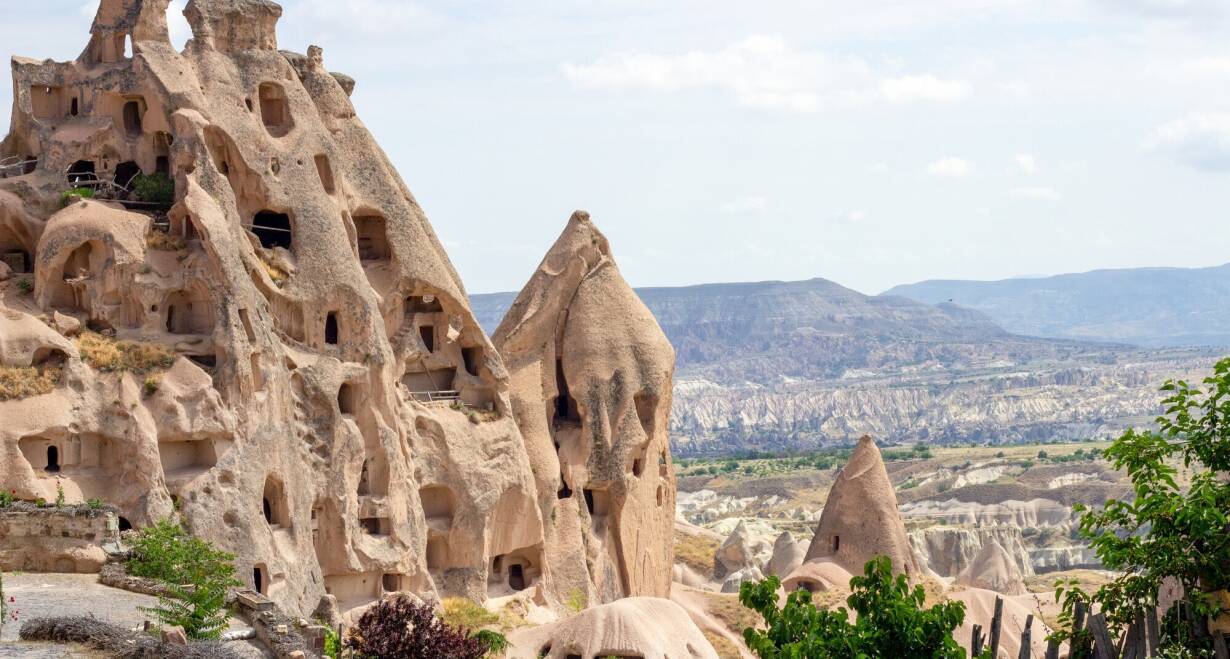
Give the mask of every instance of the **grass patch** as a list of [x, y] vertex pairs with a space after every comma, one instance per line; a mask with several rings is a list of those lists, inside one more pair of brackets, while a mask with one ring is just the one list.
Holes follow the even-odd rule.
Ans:
[[468, 599], [459, 597], [452, 597], [443, 599], [440, 619], [452, 627], [474, 631], [487, 626], [499, 624], [500, 616], [489, 611], [480, 605]]
[[81, 358], [93, 367], [103, 372], [126, 372], [143, 373], [154, 370], [168, 368], [173, 364], [177, 354], [160, 345], [127, 341], [120, 341], [92, 332], [83, 332], [77, 341]]
[[676, 530], [674, 540], [676, 561], [683, 563], [707, 578], [711, 578], [713, 574], [715, 555], [720, 546], [719, 541], [698, 535], [689, 535]]
[[762, 620], [757, 613], [743, 606], [736, 594], [723, 594], [704, 592], [708, 612], [721, 622], [724, 626], [737, 635], [742, 636], [743, 630], [749, 627], [761, 626]]
[[703, 629], [702, 633], [712, 646], [720, 659], [742, 659], [742, 655], [736, 645], [727, 638]]
[[187, 249], [187, 244], [182, 238], [170, 235], [158, 230], [152, 230], [146, 234], [146, 244], [149, 249], [160, 251], [182, 251]]
[[61, 377], [61, 370], [57, 368], [47, 368], [42, 370], [32, 367], [0, 367], [0, 400], [20, 399], [49, 393], [55, 389]]

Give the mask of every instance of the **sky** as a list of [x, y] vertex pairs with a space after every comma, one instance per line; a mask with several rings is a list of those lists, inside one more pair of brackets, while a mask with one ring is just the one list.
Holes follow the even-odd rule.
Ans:
[[[282, 0], [279, 47], [304, 53], [310, 43], [323, 46], [326, 67], [356, 77], [355, 108], [424, 207], [471, 293], [517, 290], [524, 284], [575, 209], [586, 208], [610, 241], [625, 278], [638, 287], [825, 277], [868, 294], [927, 278], [996, 279], [1118, 267], [1219, 265], [1230, 259], [1230, 3], [1223, 0], [721, 0], [495, 1]], [[0, 0], [0, 51], [38, 58], [73, 59], [84, 49], [96, 0]], [[190, 36], [179, 0], [172, 3], [172, 39], [179, 46]], [[0, 83], [0, 121], [7, 126], [12, 86]]]

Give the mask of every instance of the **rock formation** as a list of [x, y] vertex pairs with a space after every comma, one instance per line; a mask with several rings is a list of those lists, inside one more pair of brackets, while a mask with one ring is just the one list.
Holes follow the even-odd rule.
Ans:
[[1020, 595], [1026, 592], [1021, 572], [1013, 558], [1004, 547], [993, 540], [984, 544], [976, 558], [956, 577], [956, 584], [989, 590], [1006, 595]]
[[773, 548], [764, 538], [753, 535], [744, 521], [740, 521], [733, 531], [724, 541], [715, 554], [714, 567], [714, 577], [721, 580], [728, 574], [749, 568], [755, 568], [758, 572], [772, 556]]
[[606, 240], [583, 211], [576, 213], [524, 288], [493, 337], [509, 374], [512, 409], [522, 433], [536, 483], [538, 512], [545, 523], [544, 560], [555, 597], [563, 599], [578, 591], [592, 602], [608, 602], [627, 596], [670, 596], [675, 490], [667, 433], [675, 352], [651, 315], [619, 273]]
[[996, 525], [992, 526], [937, 526], [911, 531], [908, 536], [912, 546], [923, 565], [942, 577], [955, 577], [971, 565], [988, 544], [997, 543], [1004, 549], [1013, 562], [1014, 568], [1023, 577], [1033, 576], [1035, 572], [1020, 528], [1012, 525]]
[[509, 656], [516, 659], [580, 657], [584, 659], [600, 659], [611, 656], [651, 659], [717, 659], [718, 655], [681, 606], [672, 601], [658, 598], [631, 597], [620, 601], [595, 607], [559, 622], [516, 633], [509, 638], [514, 647]]
[[870, 437], [864, 436], [835, 480], [824, 507], [815, 535], [806, 555], [805, 561], [832, 561], [852, 574], [862, 574], [865, 564], [877, 555], [889, 556], [895, 571], [914, 579], [922, 574], [905, 531], [898, 509], [894, 490], [886, 471], [879, 449]]
[[767, 574], [775, 575], [780, 578], [784, 578], [800, 566], [805, 558], [807, 550], [807, 546], [800, 542], [795, 540], [788, 531], [784, 531], [778, 537], [774, 543], [771, 557], [764, 569]]
[[122, 526], [143, 526], [177, 511], [190, 531], [236, 554], [240, 578], [290, 611], [305, 616], [329, 593], [344, 612], [395, 591], [485, 598], [542, 586], [548, 595], [579, 589], [597, 602], [635, 594], [668, 594], [674, 486], [666, 436], [674, 352], [620, 276], [600, 235], [579, 214], [534, 277], [502, 341], [517, 366], [514, 380], [469, 308], [463, 285], [419, 206], [349, 102], [354, 80], [326, 70], [319, 47], [301, 54], [279, 51], [275, 29], [282, 9], [269, 0], [190, 0], [185, 11], [194, 36], [182, 53], [171, 48], [165, 19], [169, 0], [101, 0], [86, 50], [73, 62], [13, 58], [14, 98], [11, 130], [0, 146], [0, 258], [8, 281], [0, 286], [0, 368], [25, 387], [0, 402], [0, 486], [28, 499], [54, 498], [59, 484], [70, 502], [96, 497], [118, 507]]

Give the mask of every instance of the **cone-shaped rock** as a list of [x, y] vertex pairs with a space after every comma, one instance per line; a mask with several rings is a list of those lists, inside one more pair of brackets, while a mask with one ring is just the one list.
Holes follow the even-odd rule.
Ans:
[[898, 511], [896, 498], [879, 450], [871, 438], [864, 436], [839, 474], [828, 496], [815, 535], [806, 555], [806, 561], [828, 560], [836, 563], [852, 574], [862, 574], [864, 565], [878, 554], [891, 558], [894, 571], [917, 579], [921, 574]]
[[668, 597], [671, 577], [675, 486], [667, 433], [675, 353], [652, 315], [619, 273], [606, 240], [583, 211], [576, 212], [527, 284], [493, 336], [510, 374], [512, 404], [537, 481], [539, 506], [546, 526], [545, 560], [556, 599], [563, 600], [579, 590], [593, 602], [607, 602], [621, 597], [643, 595]]

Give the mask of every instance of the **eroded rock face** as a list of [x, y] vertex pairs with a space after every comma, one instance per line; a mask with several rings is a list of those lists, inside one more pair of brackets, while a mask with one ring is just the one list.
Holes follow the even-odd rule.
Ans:
[[994, 539], [983, 545], [982, 549], [971, 563], [957, 575], [956, 582], [961, 585], [989, 590], [1007, 595], [1020, 595], [1027, 592], [1023, 580], [1023, 576], [1013, 556]]
[[922, 573], [908, 539], [897, 506], [896, 498], [879, 450], [871, 438], [864, 435], [834, 482], [824, 507], [815, 535], [806, 555], [806, 561], [832, 561], [852, 574], [862, 574], [865, 564], [877, 555], [890, 557], [894, 571], [915, 579], [921, 577]]
[[672, 533], [676, 489], [667, 433], [675, 353], [654, 319], [621, 276], [606, 241], [585, 212], [575, 213], [496, 331], [493, 339], [508, 368], [513, 410], [523, 434], [537, 484], [537, 502], [545, 527], [545, 561], [553, 594], [561, 600], [583, 592], [591, 602], [607, 602], [626, 596], [668, 597], [673, 563]]
[[[70, 501], [98, 497], [119, 507], [126, 523], [141, 526], [179, 510], [189, 530], [236, 554], [241, 579], [293, 612], [308, 615], [328, 592], [344, 612], [393, 591], [466, 595], [475, 599], [534, 587], [546, 578], [542, 493], [513, 415], [506, 367], [471, 314], [462, 284], [421, 209], [356, 114], [348, 98], [354, 82], [326, 71], [319, 47], [298, 56], [277, 51], [278, 4], [264, 0], [191, 0], [186, 9], [194, 36], [182, 54], [170, 47], [165, 18], [168, 0], [102, 0], [85, 52], [69, 63], [14, 58], [14, 108], [10, 133], [0, 145], [0, 257], [9, 271], [34, 285], [30, 296], [10, 280], [0, 292], [5, 366], [27, 366], [53, 357], [63, 373], [51, 394], [0, 403], [0, 487], [52, 499], [59, 480]], [[629, 299], [598, 258], [569, 293], [568, 310], [579, 320], [563, 337], [565, 364], [580, 409], [616, 429], [597, 442], [569, 448], [594, 457], [576, 466], [577, 502], [588, 489], [610, 528], [595, 564], [605, 593], [665, 592], [670, 570], [645, 543], [669, 545], [669, 530], [657, 533], [658, 509], [673, 509], [673, 482], [658, 476], [657, 455], [665, 453], [671, 353], [658, 334], [622, 345], [648, 314], [626, 316], [613, 334], [591, 332], [600, 313]], [[101, 371], [80, 357], [74, 345], [39, 319], [74, 320], [106, 335], [171, 350], [174, 364], [146, 374]], [[123, 190], [139, 174], [163, 173], [175, 184], [172, 204], [138, 203]], [[90, 187], [96, 200], [61, 202], [72, 187]], [[624, 483], [624, 471], [637, 459], [646, 483]], [[572, 557], [584, 574], [586, 555], [578, 533]], [[645, 394], [662, 397], [637, 407]]]
[[908, 535], [912, 546], [925, 566], [941, 577], [955, 577], [970, 566], [989, 543], [998, 543], [1012, 559], [1015, 569], [1024, 577], [1034, 576], [1034, 571], [1020, 528], [1015, 526], [999, 525], [970, 527], [958, 526], [938, 526], [912, 531]]
[[718, 659], [716, 652], [682, 606], [670, 600], [646, 597], [631, 597], [620, 601], [595, 607], [555, 623], [513, 634], [510, 639], [513, 645], [508, 655], [517, 659], [581, 657], [585, 659], [599, 659], [610, 656], [637, 656], [646, 659]]

